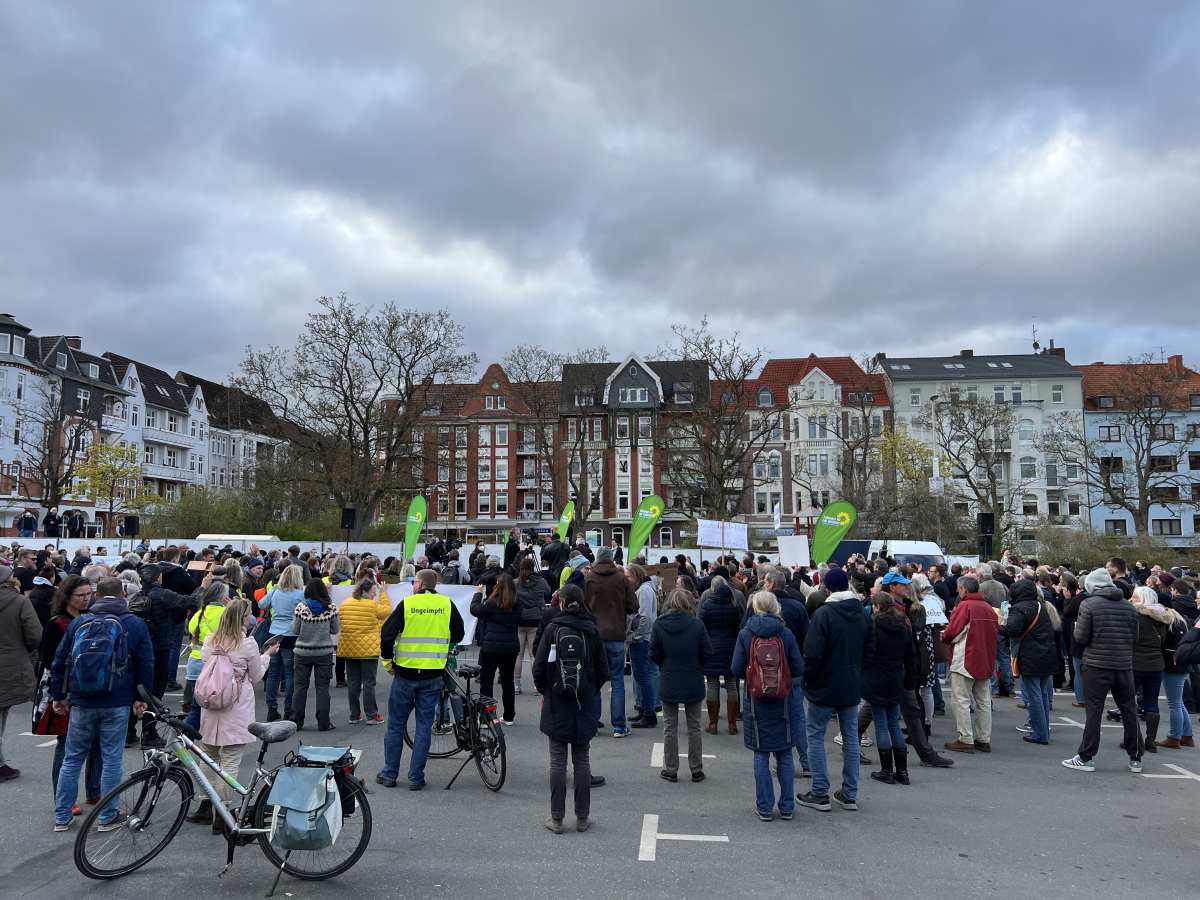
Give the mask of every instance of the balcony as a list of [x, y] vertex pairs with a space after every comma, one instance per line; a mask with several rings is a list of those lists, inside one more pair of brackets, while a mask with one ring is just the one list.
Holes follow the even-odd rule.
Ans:
[[535, 444], [522, 442], [517, 445], [516, 452], [519, 455], [536, 455], [539, 451]]
[[102, 431], [117, 433], [122, 433], [127, 429], [128, 424], [123, 417], [108, 413], [104, 413], [101, 418], [100, 426]]
[[184, 482], [201, 481], [201, 477], [185, 468], [167, 466], [162, 464], [154, 463], [143, 463], [141, 467], [143, 477], [163, 480]]
[[516, 487], [519, 489], [536, 489], [538, 486], [538, 482], [536, 478], [532, 477], [519, 477], [516, 481]]
[[519, 522], [535, 522], [541, 520], [541, 514], [536, 510], [518, 510], [515, 515], [516, 520]]
[[191, 448], [195, 442], [185, 431], [171, 432], [164, 428], [144, 426], [142, 430], [143, 434], [143, 440], [183, 448]]

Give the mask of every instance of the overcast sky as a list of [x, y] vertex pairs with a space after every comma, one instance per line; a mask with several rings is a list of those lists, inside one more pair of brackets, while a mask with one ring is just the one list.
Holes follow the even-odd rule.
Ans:
[[1028, 352], [1034, 316], [1044, 343], [1053, 336], [1078, 364], [1163, 348], [1200, 365], [1200, 4], [1098, 3], [676, 2], [414, 4], [331, 2], [100, 3], [0, 0], [0, 199], [0, 306], [40, 333], [81, 333], [89, 351], [113, 350], [166, 368], [222, 378], [235, 368], [246, 344], [292, 343], [316, 296], [344, 291], [361, 302], [450, 308], [484, 365], [520, 341], [570, 347], [606, 343], [616, 355], [658, 347], [670, 322], [708, 317], [778, 356], [845, 353]]

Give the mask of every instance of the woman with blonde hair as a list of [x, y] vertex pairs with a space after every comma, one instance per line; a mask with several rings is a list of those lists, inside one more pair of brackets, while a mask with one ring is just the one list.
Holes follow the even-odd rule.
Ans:
[[[237, 698], [227, 707], [220, 709], [201, 709], [199, 726], [203, 751], [219, 764], [222, 772], [236, 779], [245, 747], [255, 739], [246, 729], [255, 720], [255, 684], [261, 681], [279, 645], [273, 644], [261, 653], [254, 638], [248, 634], [254, 623], [252, 603], [244, 598], [234, 598], [225, 605], [216, 628], [205, 640], [202, 649], [202, 657], [205, 668], [216, 655], [226, 655], [233, 667]], [[188, 820], [197, 823], [211, 821], [213, 833], [220, 833], [224, 822], [206, 797], [197, 810]], [[215, 785], [224, 803], [229, 806], [235, 798], [234, 790], [222, 780]]]
[[207, 574], [202, 584], [199, 609], [188, 622], [187, 631], [191, 648], [187, 664], [186, 675], [183, 697], [183, 707], [188, 713], [187, 723], [197, 729], [200, 723], [200, 710], [193, 702], [194, 687], [203, 665], [202, 654], [204, 640], [217, 629], [225, 606], [230, 598], [230, 588], [228, 584]]
[[238, 559], [231, 557], [226, 562], [222, 570], [216, 574], [229, 586], [229, 596], [243, 596], [246, 577], [245, 572]]
[[649, 656], [659, 667], [659, 692], [663, 710], [664, 732], [664, 766], [659, 776], [670, 782], [677, 782], [679, 762], [678, 731], [680, 704], [684, 709], [688, 738], [688, 760], [692, 781], [699, 782], [705, 778], [702, 768], [701, 705], [706, 695], [704, 666], [712, 652], [712, 645], [706, 630], [694, 614], [695, 598], [688, 590], [675, 589], [665, 599], [662, 613], [654, 622], [650, 636]]
[[1168, 630], [1179, 614], [1161, 604], [1158, 592], [1153, 587], [1139, 586], [1134, 589], [1131, 602], [1139, 613], [1139, 628], [1133, 654], [1133, 672], [1138, 710], [1145, 718], [1145, 751], [1157, 752], [1157, 733], [1160, 722], [1159, 696], [1165, 667], [1163, 649]]
[[260, 609], [270, 614], [268, 633], [270, 637], [278, 636], [279, 652], [272, 657], [265, 685], [267, 708], [267, 722], [280, 719], [278, 704], [279, 692], [282, 683], [283, 718], [292, 718], [292, 695], [294, 679], [294, 661], [293, 652], [296, 640], [292, 632], [295, 608], [304, 599], [305, 569], [296, 563], [285, 568], [278, 581], [258, 604]]
[[337, 656], [345, 660], [350, 724], [380, 725], [385, 718], [379, 714], [375, 692], [382, 626], [392, 611], [386, 595], [370, 574], [357, 582], [351, 597], [344, 601], [339, 611], [341, 621], [337, 650]]

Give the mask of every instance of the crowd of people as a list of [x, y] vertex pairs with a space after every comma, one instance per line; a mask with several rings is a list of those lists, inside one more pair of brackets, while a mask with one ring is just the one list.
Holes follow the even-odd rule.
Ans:
[[[470, 584], [481, 693], [498, 698], [502, 725], [514, 727], [526, 667], [541, 698], [539, 728], [549, 741], [550, 831], [564, 832], [568, 759], [573, 769], [575, 826], [585, 832], [591, 824], [591, 790], [606, 780], [591, 770], [590, 743], [602, 732], [617, 738], [663, 728], [663, 779], [676, 784], [683, 757], [692, 783], [704, 782], [703, 735], [740, 734], [751, 755], [757, 817], [792, 819], [797, 805], [817, 811], [858, 808], [859, 774], [873, 744], [880, 759], [869, 777], [886, 785], [910, 785], [909, 748], [924, 768], [951, 768], [954, 754], [991, 753], [993, 702], [1017, 694], [1026, 718], [1018, 739], [1033, 746], [1051, 743], [1057, 687], [1086, 717], [1079, 745], [1063, 767], [1093, 773], [1104, 718], [1121, 722], [1129, 771], [1140, 772], [1144, 753], [1195, 748], [1191, 716], [1200, 710], [1200, 617], [1194, 573], [1114, 559], [1086, 573], [1012, 555], [971, 566], [920, 566], [855, 556], [841, 564], [783, 569], [764, 558], [724, 556], [695, 567], [686, 555], [622, 564], [619, 547], [594, 549], [583, 541], [531, 540], [516, 530], [496, 555], [479, 542], [464, 561], [457, 546], [434, 539], [416, 559], [302, 551], [140, 545], [114, 562], [14, 545], [0, 569], [0, 782], [19, 777], [2, 754], [9, 710], [33, 700], [32, 730], [57, 739], [50, 770], [55, 831], [67, 831], [84, 804], [94, 804], [120, 781], [125, 747], [162, 748], [165, 738], [148, 718], [139, 728], [141, 688], [160, 698], [176, 690], [206, 752], [233, 776], [240, 767], [260, 688], [268, 717], [332, 731], [331, 689], [346, 690], [350, 725], [385, 725], [379, 786], [399, 785], [406, 723], [415, 714], [413, 745], [404, 779], [409, 790], [422, 790], [442, 677], [470, 623], [442, 586]], [[834, 785], [824, 739], [834, 718], [841, 758], [841, 782]], [[222, 820], [205, 799], [189, 819], [219, 831]], [[938, 716], [950, 716], [954, 733], [936, 750], [933, 727]], [[376, 691], [379, 666], [392, 675], [384, 714]], [[121, 827], [115, 808], [99, 815], [100, 829]], [[220, 677], [236, 679], [235, 700], [222, 691]]]

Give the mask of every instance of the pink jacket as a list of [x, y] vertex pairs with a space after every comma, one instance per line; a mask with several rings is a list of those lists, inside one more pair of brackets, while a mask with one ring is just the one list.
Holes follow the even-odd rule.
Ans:
[[[229, 654], [235, 669], [245, 668], [246, 676], [237, 702], [223, 710], [201, 710], [200, 730], [204, 743], [213, 746], [223, 746], [247, 744], [256, 740], [246, 729], [255, 719], [255, 685], [263, 679], [271, 657], [260, 653], [256, 641], [248, 636], [239, 647]], [[202, 657], [206, 662], [210, 655], [210, 637], [203, 646]]]

